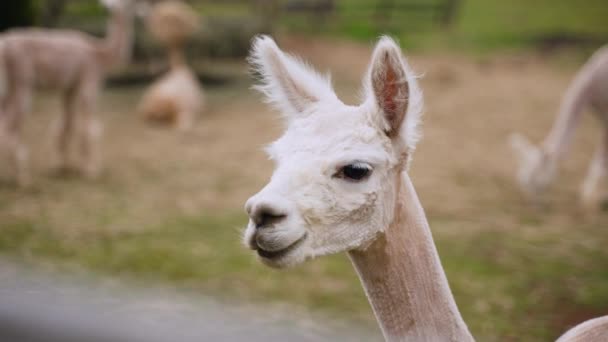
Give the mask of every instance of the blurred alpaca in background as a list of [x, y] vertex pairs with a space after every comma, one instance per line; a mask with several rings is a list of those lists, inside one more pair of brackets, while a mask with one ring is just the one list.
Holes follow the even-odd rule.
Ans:
[[134, 0], [101, 0], [111, 13], [106, 38], [100, 39], [75, 30], [15, 29], [0, 36], [0, 78], [2, 82], [2, 90], [0, 116], [0, 145], [9, 151], [15, 167], [18, 185], [27, 186], [31, 181], [28, 169], [28, 151], [21, 138], [23, 121], [30, 110], [34, 87], [47, 87], [61, 91], [63, 98], [64, 112], [57, 126], [58, 167], [65, 168], [68, 164], [70, 142], [76, 132], [80, 147], [81, 167], [87, 177], [96, 177], [100, 171], [99, 145], [102, 132], [102, 127], [95, 114], [96, 101], [106, 73], [108, 69], [128, 62], [130, 56], [132, 41]]
[[147, 27], [151, 34], [168, 49], [170, 70], [151, 86], [145, 93], [138, 107], [138, 111], [144, 118], [155, 121], [170, 123], [180, 130], [187, 130], [191, 128], [195, 117], [202, 109], [204, 100], [202, 90], [195, 74], [186, 63], [184, 55], [184, 46], [188, 38], [192, 36], [199, 28], [199, 18], [190, 6], [178, 1], [165, 1], [153, 6], [147, 20]]
[[578, 73], [566, 92], [556, 120], [551, 131], [540, 147], [535, 146], [520, 134], [513, 134], [510, 139], [511, 146], [516, 153], [519, 161], [518, 182], [525, 193], [532, 197], [536, 196], [543, 192], [552, 181], [556, 173], [558, 161], [565, 157], [584, 109], [591, 107], [598, 115], [602, 124], [601, 140], [590, 166], [587, 176], [581, 188], [581, 199], [584, 205], [589, 208], [596, 208], [604, 195], [600, 189], [600, 183], [608, 174], [608, 47], [604, 47], [594, 54]]

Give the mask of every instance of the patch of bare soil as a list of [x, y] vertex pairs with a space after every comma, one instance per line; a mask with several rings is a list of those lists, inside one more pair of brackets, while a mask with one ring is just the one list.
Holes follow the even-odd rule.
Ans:
[[[32, 149], [36, 184], [34, 192], [19, 192], [7, 185], [8, 167], [0, 167], [5, 186], [0, 188], [0, 220], [43, 216], [51, 226], [77, 230], [100, 229], [137, 229], [175, 214], [202, 214], [225, 210], [239, 211], [247, 197], [261, 187], [270, 175], [272, 166], [260, 149], [280, 134], [282, 124], [275, 113], [263, 104], [259, 95], [248, 89], [249, 79], [244, 73], [242, 81], [226, 86], [207, 89], [208, 106], [192, 132], [185, 134], [145, 124], [133, 113], [142, 89], [132, 88], [111, 88], [103, 94], [99, 112], [106, 126], [104, 144], [106, 172], [100, 181], [88, 182], [74, 176], [59, 178], [50, 174], [48, 157], [50, 149], [49, 126], [59, 115], [59, 104], [53, 97], [41, 96], [37, 99], [34, 113], [27, 119], [27, 140]], [[428, 213], [432, 216], [463, 220], [473, 229], [491, 225], [509, 229], [521, 227], [521, 217], [536, 212], [525, 204], [514, 184], [515, 160], [507, 145], [507, 137], [512, 132], [521, 132], [538, 142], [550, 128], [563, 93], [575, 71], [574, 65], [564, 69], [534, 56], [506, 56], [478, 59], [457, 55], [409, 55], [409, 60], [415, 71], [419, 73], [425, 94], [424, 137], [416, 154], [411, 173]], [[358, 101], [361, 79], [371, 54], [371, 45], [339, 41], [286, 38], [279, 41], [286, 49], [310, 61], [321, 70], [332, 70], [339, 94], [349, 103]], [[577, 133], [575, 143], [564, 163], [557, 183], [550, 193], [545, 209], [553, 214], [546, 218], [555, 227], [567, 226], [580, 218], [577, 206], [577, 188], [582, 179], [599, 133], [594, 118], [588, 114]]]

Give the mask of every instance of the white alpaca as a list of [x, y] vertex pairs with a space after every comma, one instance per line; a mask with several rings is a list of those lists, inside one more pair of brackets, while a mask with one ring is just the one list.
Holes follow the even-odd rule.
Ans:
[[[251, 60], [263, 79], [260, 89], [265, 93], [268, 101], [280, 109], [287, 121], [286, 133], [267, 149], [277, 168], [269, 183], [257, 194], [248, 200], [246, 206], [250, 221], [244, 235], [244, 242], [258, 254], [262, 262], [272, 267], [288, 267], [319, 256], [346, 251], [359, 276], [386, 339], [392, 341], [473, 341], [472, 337], [458, 310], [439, 259], [425, 215], [406, 171], [419, 136], [417, 129], [422, 109], [422, 93], [398, 46], [389, 38], [382, 38], [376, 46], [364, 85], [364, 101], [358, 106], [345, 105], [337, 98], [327, 78], [318, 74], [295, 58], [282, 52], [271, 38], [262, 37], [255, 39]], [[593, 327], [604, 339], [608, 338], [608, 324], [604, 318], [600, 328]], [[589, 330], [583, 327], [566, 341], [571, 341]]]
[[0, 75], [3, 85], [0, 113], [0, 144], [10, 151], [16, 170], [18, 185], [25, 186], [31, 182], [28, 170], [28, 153], [21, 136], [23, 122], [30, 109], [34, 88], [45, 87], [60, 91], [64, 101], [64, 112], [59, 124], [57, 134], [58, 166], [63, 167], [67, 164], [70, 142], [75, 132], [79, 140], [84, 173], [90, 177], [95, 177], [100, 171], [99, 144], [102, 128], [95, 115], [95, 104], [106, 73], [109, 68], [125, 63], [129, 58], [132, 38], [133, 0], [101, 0], [111, 12], [107, 35], [103, 40], [81, 32], [69, 30], [24, 29], [11, 30], [0, 36]]
[[181, 130], [189, 130], [192, 126], [196, 115], [202, 111], [204, 100], [203, 92], [195, 73], [191, 70], [185, 61], [183, 49], [186, 40], [199, 29], [199, 17], [191, 7], [184, 3], [176, 1], [164, 1], [154, 6], [148, 18], [147, 23], [148, 30], [169, 49], [170, 70], [151, 86], [144, 95], [138, 107], [138, 111], [144, 118], [156, 121], [172, 123], [175, 127]]
[[565, 95], [556, 120], [550, 133], [540, 147], [536, 147], [520, 134], [513, 134], [510, 139], [511, 144], [519, 159], [519, 169], [517, 175], [518, 182], [525, 193], [533, 197], [545, 190], [555, 177], [559, 160], [565, 157], [584, 109], [591, 107], [598, 115], [601, 121], [602, 137], [590, 166], [587, 176], [581, 188], [581, 199], [586, 206], [595, 207], [601, 199], [600, 183], [608, 174], [608, 47], [604, 47], [594, 54], [578, 73]]

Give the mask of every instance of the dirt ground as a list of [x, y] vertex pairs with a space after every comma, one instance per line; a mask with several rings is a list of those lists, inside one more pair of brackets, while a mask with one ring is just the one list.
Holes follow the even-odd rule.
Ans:
[[[44, 95], [35, 102], [35, 111], [27, 119], [27, 142], [31, 149], [36, 184], [31, 191], [15, 192], [5, 160], [0, 166], [1, 217], [43, 215], [62, 230], [105, 229], [139, 229], [132, 217], [140, 218], [142, 225], [170, 212], [193, 214], [227, 209], [240, 210], [245, 200], [265, 183], [273, 168], [260, 149], [280, 134], [281, 126], [278, 116], [262, 103], [259, 95], [249, 89], [245, 66], [237, 65], [243, 72], [243, 79], [224, 87], [207, 89], [208, 107], [191, 133], [180, 135], [166, 129], [145, 124], [132, 112], [142, 91], [138, 88], [112, 88], [102, 95], [99, 115], [105, 123], [104, 159], [106, 172], [98, 182], [87, 182], [74, 175], [57, 175], [50, 169], [52, 144], [49, 126], [58, 117], [60, 105], [57, 99]], [[573, 63], [558, 63], [527, 55], [475, 58], [450, 54], [409, 56], [410, 63], [420, 75], [426, 101], [423, 130], [424, 138], [420, 144], [411, 171], [412, 177], [430, 216], [448, 216], [470, 221], [492, 221], [507, 229], [518, 229], [519, 220], [506, 209], [526, 210], [514, 183], [515, 160], [506, 142], [510, 132], [521, 132], [537, 143], [548, 132], [563, 92], [576, 70]], [[339, 93], [346, 103], [354, 103], [358, 100], [360, 79], [369, 60], [370, 46], [346, 42], [285, 39], [284, 48], [302, 56], [323, 71], [331, 70]], [[575, 143], [545, 204], [554, 220], [561, 222], [578, 213], [576, 205], [577, 188], [582, 180], [599, 134], [596, 119], [588, 114], [577, 133]], [[108, 222], [85, 223], [90, 210], [98, 209], [101, 202], [108, 211]], [[115, 191], [130, 192], [129, 203], [113, 203], [110, 199]], [[66, 222], [65, 217], [72, 217], [74, 222]], [[130, 216], [123, 224], [122, 216]], [[80, 208], [74, 212], [74, 203]]]
[[[410, 173], [429, 217], [434, 234], [444, 241], [475, 236], [487, 231], [524, 236], [534, 249], [535, 241], [546, 238], [555, 243], [552, 250], [566, 258], [574, 258], [578, 247], [600, 250], [608, 238], [608, 232], [589, 233], [598, 228], [608, 228], [608, 211], [586, 217], [577, 206], [578, 187], [582, 181], [599, 135], [598, 122], [590, 115], [585, 116], [569, 155], [562, 164], [559, 177], [540, 205], [529, 205], [517, 190], [514, 179], [516, 163], [507, 143], [510, 132], [521, 132], [536, 142], [540, 141], [550, 128], [563, 93], [581, 61], [521, 54], [479, 57], [436, 53], [409, 55], [410, 64], [420, 75], [426, 101], [423, 130], [424, 136], [415, 155]], [[236, 64], [234, 68], [242, 71], [243, 77], [226, 86], [207, 89], [208, 106], [192, 132], [180, 135], [170, 130], [144, 123], [132, 112], [143, 89], [137, 88], [111, 88], [103, 94], [99, 114], [105, 123], [105, 173], [98, 181], [90, 182], [73, 175], [57, 175], [50, 168], [49, 154], [52, 146], [48, 126], [59, 114], [58, 100], [45, 95], [35, 103], [35, 111], [27, 120], [27, 140], [32, 152], [35, 187], [26, 191], [16, 191], [5, 162], [0, 163], [0, 223], [22, 220], [44, 221], [45, 225], [66, 235], [86, 234], [92, 231], [139, 231], [175, 216], [213, 215], [224, 212], [240, 212], [245, 200], [263, 186], [272, 172], [272, 165], [260, 148], [280, 135], [282, 124], [277, 115], [261, 102], [260, 96], [249, 89], [250, 82], [244, 65]], [[371, 45], [345, 42], [283, 39], [284, 48], [302, 56], [322, 71], [331, 70], [339, 93], [347, 104], [357, 101], [360, 82], [371, 52]], [[568, 309], [553, 322], [556, 332], [590, 315], [599, 313]], [[467, 288], [467, 279], [456, 280], [456, 287]], [[483, 293], [483, 284], [465, 291]], [[483, 304], [470, 310], [486, 313]], [[496, 327], [478, 328], [488, 332]], [[560, 299], [567, 308], [568, 300]]]

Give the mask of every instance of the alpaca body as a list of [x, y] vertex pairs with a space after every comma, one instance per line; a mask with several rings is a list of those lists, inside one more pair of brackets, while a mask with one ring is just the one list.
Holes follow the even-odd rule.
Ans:
[[203, 92], [195, 73], [187, 64], [183, 50], [187, 39], [199, 29], [199, 19], [194, 10], [187, 4], [175, 1], [164, 1], [154, 6], [147, 20], [147, 27], [154, 37], [168, 49], [170, 70], [152, 85], [144, 94], [138, 108], [138, 112], [146, 119], [153, 121], [170, 123], [178, 129], [184, 131], [191, 128], [197, 115], [202, 111], [204, 103]]
[[62, 167], [67, 164], [69, 144], [74, 133], [78, 134], [83, 170], [91, 178], [98, 174], [100, 166], [98, 146], [101, 133], [101, 126], [94, 113], [97, 97], [103, 82], [107, 69], [126, 62], [130, 51], [132, 28], [131, 0], [125, 0], [120, 5], [112, 3], [114, 7], [109, 7], [112, 13], [106, 38], [100, 39], [77, 31], [67, 30], [23, 29], [12, 30], [0, 36], [0, 72], [3, 88], [0, 112], [0, 140], [10, 153], [16, 170], [18, 184], [25, 186], [31, 181], [27, 167], [27, 150], [21, 139], [22, 125], [30, 109], [32, 98], [36, 88], [48, 88], [58, 91], [62, 96], [64, 104], [64, 112], [57, 126], [57, 135], [58, 166]]
[[597, 207], [603, 196], [601, 189], [601, 184], [608, 174], [608, 47], [604, 47], [595, 53], [577, 74], [568, 89], [561, 104], [557, 118], [549, 134], [539, 148], [520, 135], [515, 133], [511, 138], [511, 144], [519, 160], [519, 166], [517, 178], [522, 190], [531, 197], [535, 197], [544, 191], [553, 180], [557, 171], [559, 161], [565, 158], [585, 108], [593, 110], [601, 122], [601, 137], [586, 178], [581, 189], [581, 200], [586, 207], [593, 208]]
[[572, 328], [558, 339], [557, 342], [595, 342], [608, 341], [608, 316], [604, 316], [586, 321]]
[[[92, 37], [76, 31], [61, 30], [53, 31], [52, 30], [34, 29], [22, 29], [9, 31], [2, 36], [3, 42], [2, 52], [4, 59], [5, 75], [9, 78], [6, 80], [12, 84], [19, 82], [27, 83], [22, 86], [52, 88], [62, 92], [78, 85], [79, 79], [87, 70], [96, 70], [90, 65], [98, 65], [98, 57], [101, 53], [97, 47], [97, 41]], [[66, 62], [58, 66], [57, 60], [62, 60]]]
[[178, 67], [173, 68], [158, 80], [147, 90], [142, 99], [138, 111], [147, 118], [154, 121], [169, 122], [178, 128], [184, 130], [190, 128], [197, 114], [202, 110], [204, 101], [203, 94], [197, 78], [193, 71], [186, 64]]
[[[287, 122], [286, 132], [266, 150], [277, 166], [269, 182], [260, 192], [248, 199], [245, 207], [250, 219], [244, 235], [244, 243], [256, 252], [265, 265], [280, 268], [295, 265], [319, 256], [347, 251], [387, 341], [473, 341], [472, 337], [458, 310], [443, 269], [423, 210], [407, 172], [418, 138], [417, 128], [422, 110], [422, 93], [398, 46], [390, 38], [382, 38], [375, 48], [369, 70], [364, 80], [364, 101], [358, 106], [346, 106], [336, 96], [327, 78], [318, 74], [297, 59], [282, 52], [270, 37], [260, 37], [255, 40], [250, 61], [263, 80], [259, 88], [265, 95], [266, 100], [280, 109]], [[598, 336], [597, 331], [608, 331], [608, 319], [596, 324], [582, 325], [564, 340], [573, 342], [577, 336]]]

